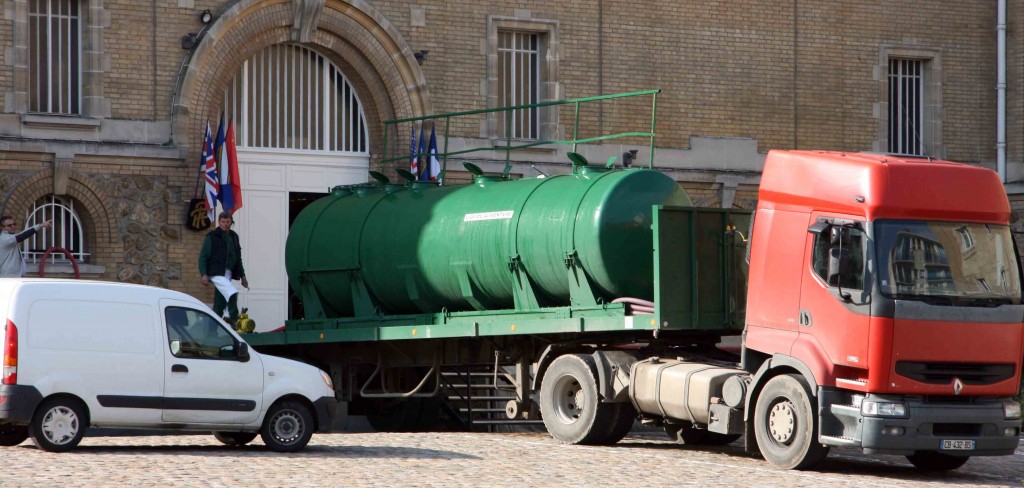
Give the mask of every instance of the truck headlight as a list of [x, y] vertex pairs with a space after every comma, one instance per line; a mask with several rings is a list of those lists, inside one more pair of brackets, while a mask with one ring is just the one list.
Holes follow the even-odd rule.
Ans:
[[907, 408], [905, 404], [900, 402], [891, 402], [871, 400], [864, 400], [861, 404], [861, 411], [862, 415], [890, 417], [905, 417], [907, 413]]
[[320, 373], [321, 377], [325, 383], [328, 388], [329, 389], [333, 391], [334, 390], [333, 385], [333, 383], [329, 375], [325, 372], [321, 370]]
[[1021, 417], [1021, 408], [1020, 404], [1016, 401], [1011, 399], [1012, 400], [1004, 400], [1003, 403], [1004, 414], [1005, 418], [1010, 419], [1015, 419]]

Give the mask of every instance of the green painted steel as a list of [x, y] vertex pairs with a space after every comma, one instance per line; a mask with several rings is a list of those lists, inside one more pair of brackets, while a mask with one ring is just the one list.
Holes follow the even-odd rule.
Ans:
[[[689, 197], [672, 179], [661, 173], [643, 169], [609, 170], [585, 167], [576, 174], [534, 179], [507, 180], [482, 175], [471, 185], [450, 188], [419, 184], [398, 192], [361, 188], [349, 195], [333, 194], [310, 205], [296, 218], [286, 246], [286, 265], [293, 288], [300, 291], [309, 318], [358, 316], [468, 310], [523, 309], [596, 303], [624, 296], [653, 300], [652, 205], [689, 205]], [[516, 289], [525, 287], [537, 301], [516, 300]], [[567, 262], [583, 271], [575, 285], [567, 268]], [[580, 289], [589, 289], [593, 296], [570, 301]], [[373, 303], [360, 305], [363, 298]]]

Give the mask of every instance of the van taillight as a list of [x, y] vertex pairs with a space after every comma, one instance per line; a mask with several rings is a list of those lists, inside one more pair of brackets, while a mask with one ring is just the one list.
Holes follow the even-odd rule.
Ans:
[[16, 326], [12, 321], [8, 320], [6, 324], [6, 331], [4, 344], [3, 371], [2, 384], [7, 385], [12, 385], [17, 384], [18, 345], [18, 334]]

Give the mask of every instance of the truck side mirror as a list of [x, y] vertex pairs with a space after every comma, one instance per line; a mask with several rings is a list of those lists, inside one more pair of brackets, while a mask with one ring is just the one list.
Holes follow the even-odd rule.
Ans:
[[237, 358], [242, 362], [248, 362], [251, 357], [249, 351], [249, 347], [247, 343], [243, 342], [239, 342], [237, 348]]
[[812, 225], [808, 228], [808, 232], [816, 235], [820, 235], [832, 229], [832, 225], [828, 223], [823, 221], [819, 221]]

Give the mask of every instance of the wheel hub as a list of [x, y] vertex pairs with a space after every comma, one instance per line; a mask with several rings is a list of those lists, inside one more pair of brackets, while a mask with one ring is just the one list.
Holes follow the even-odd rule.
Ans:
[[582, 415], [586, 401], [586, 396], [579, 382], [576, 378], [567, 375], [558, 380], [554, 389], [554, 396], [558, 399], [555, 403], [556, 414], [561, 422], [569, 424], [577, 421]]
[[47, 439], [54, 444], [64, 444], [76, 436], [79, 425], [77, 417], [72, 410], [63, 407], [58, 407], [50, 410], [45, 417], [42, 423], [42, 429]]
[[275, 418], [273, 424], [273, 433], [278, 439], [284, 442], [290, 441], [299, 436], [301, 429], [301, 421], [294, 415], [287, 413], [282, 413]]
[[792, 441], [796, 425], [795, 420], [795, 416], [792, 403], [788, 401], [783, 401], [774, 405], [769, 413], [768, 424], [768, 430], [771, 436], [778, 442], [783, 444], [787, 444]]

